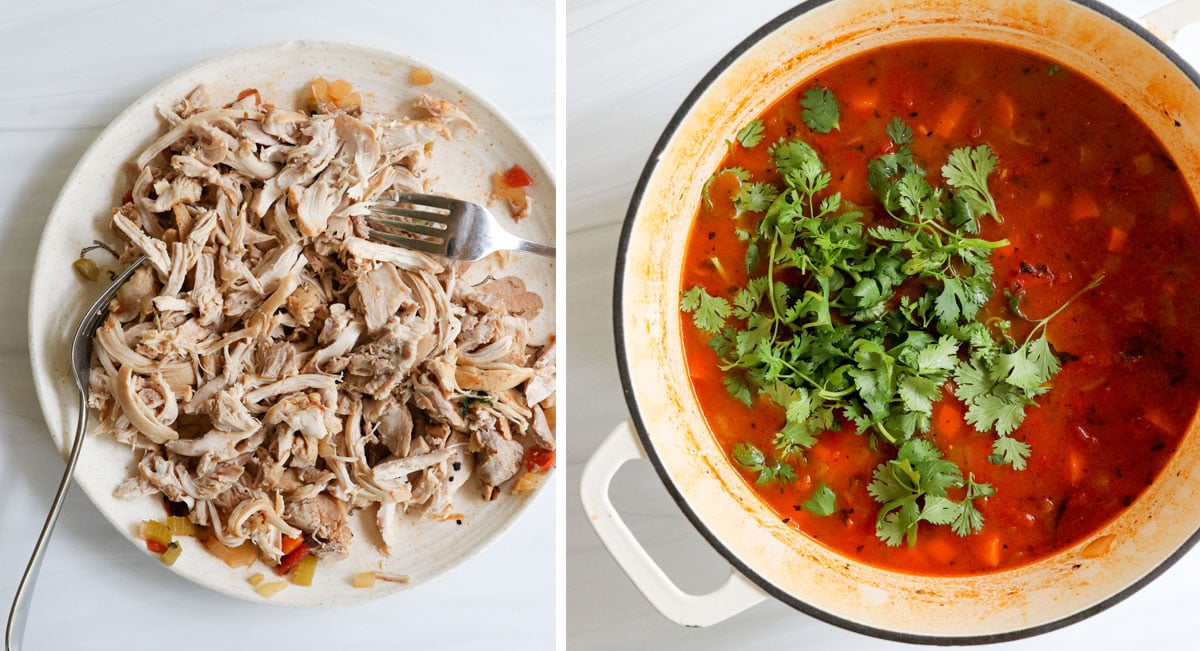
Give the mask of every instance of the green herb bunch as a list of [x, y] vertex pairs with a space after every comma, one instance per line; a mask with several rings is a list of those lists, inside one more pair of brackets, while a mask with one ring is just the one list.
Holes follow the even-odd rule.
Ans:
[[[732, 451], [735, 461], [763, 481], [793, 482], [793, 467], [825, 432], [849, 422], [874, 445], [890, 445], [897, 456], [876, 469], [868, 491], [880, 504], [876, 533], [887, 545], [914, 544], [919, 522], [952, 527], [960, 536], [979, 531], [984, 521], [973, 500], [993, 495], [994, 488], [967, 477], [928, 440], [934, 404], [945, 398], [948, 382], [966, 407], [966, 419], [976, 430], [994, 434], [992, 461], [1023, 470], [1031, 450], [1013, 435], [1061, 365], [1046, 337], [1046, 323], [1066, 306], [1033, 324], [1026, 337], [1018, 343], [1007, 320], [980, 321], [980, 311], [994, 294], [991, 253], [1009, 242], [979, 238], [981, 219], [1000, 219], [987, 183], [998, 162], [988, 145], [955, 149], [940, 170], [940, 184], [934, 185], [912, 151], [913, 130], [898, 117], [885, 127], [892, 147], [868, 163], [868, 182], [884, 212], [874, 216], [830, 189], [831, 176], [815, 150], [801, 139], [780, 139], [768, 148], [780, 182], [755, 181], [744, 168], [726, 168], [713, 176], [732, 175], [738, 184], [733, 197], [738, 238], [746, 244], [744, 264], [751, 279], [728, 300], [698, 285], [683, 291], [680, 306], [698, 328], [710, 334], [709, 344], [719, 357], [728, 394], [750, 407], [761, 395], [785, 410], [786, 422], [774, 437], [772, 455], [743, 442]], [[839, 109], [831, 91], [817, 87], [804, 93], [802, 119], [817, 133], [838, 129]], [[747, 148], [761, 144], [763, 127], [757, 120], [738, 133], [737, 142]], [[823, 483], [822, 490], [823, 514], [833, 513], [834, 495]], [[964, 497], [956, 502], [948, 497], [949, 488], [961, 488]], [[704, 201], [711, 206], [711, 179], [704, 189]]]

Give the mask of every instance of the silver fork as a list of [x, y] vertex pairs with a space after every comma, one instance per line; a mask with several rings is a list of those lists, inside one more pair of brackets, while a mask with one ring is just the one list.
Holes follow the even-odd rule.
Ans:
[[48, 541], [55, 527], [77, 463], [85, 436], [88, 420], [88, 400], [89, 388], [87, 380], [91, 363], [92, 343], [94, 334], [107, 315], [109, 302], [124, 283], [145, 260], [144, 256], [134, 261], [127, 269], [117, 276], [109, 287], [89, 308], [75, 332], [71, 346], [71, 357], [72, 369], [80, 402], [79, 416], [69, 459], [52, 504], [14, 598], [7, 623], [5, 642], [7, 651], [19, 651], [21, 647], [33, 589], [36, 583]]
[[[370, 215], [367, 220], [372, 238], [407, 248], [466, 261], [475, 261], [493, 252], [508, 250], [526, 251], [549, 257], [555, 257], [555, 248], [519, 238], [507, 232], [486, 208], [478, 204], [436, 195], [403, 193], [396, 196], [396, 203], [374, 204], [370, 210], [385, 217]], [[386, 218], [399, 216], [402, 220]], [[396, 204], [406, 204], [412, 207], [403, 207]]]

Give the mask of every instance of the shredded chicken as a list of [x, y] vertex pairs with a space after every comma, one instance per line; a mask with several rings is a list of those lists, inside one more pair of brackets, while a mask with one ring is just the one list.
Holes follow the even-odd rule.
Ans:
[[470, 480], [487, 500], [497, 495], [499, 487], [528, 472], [522, 462], [531, 447], [553, 449], [554, 345], [530, 343], [530, 322], [543, 304], [518, 278], [499, 278], [472, 287], [462, 280], [463, 266], [363, 239], [369, 204], [397, 191], [433, 191], [423, 177], [432, 140], [475, 126], [459, 106], [424, 96], [413, 104], [417, 117], [395, 118], [327, 105], [312, 114], [272, 107], [253, 92], [226, 106], [213, 107], [208, 92], [201, 87], [171, 109], [160, 108], [167, 129], [138, 159], [131, 200], [113, 210], [112, 229], [126, 241], [125, 260], [144, 253], [150, 260], [118, 293], [95, 340], [90, 405], [98, 410], [102, 430], [131, 446], [137, 459], [135, 472], [115, 494], [130, 498], [157, 493], [189, 507], [191, 519], [229, 546], [252, 541], [268, 561], [280, 560], [282, 536], [302, 535], [318, 556], [342, 557], [351, 541], [350, 517], [361, 511], [379, 528], [378, 544], [390, 554], [404, 515], [446, 520], [454, 514], [451, 498]]

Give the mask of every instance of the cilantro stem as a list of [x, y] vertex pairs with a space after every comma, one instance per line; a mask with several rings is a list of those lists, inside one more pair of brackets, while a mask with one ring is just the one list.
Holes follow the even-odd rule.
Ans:
[[1100, 284], [1106, 276], [1102, 273], [1093, 278], [1089, 284], [1077, 292], [1051, 313], [1042, 319], [1038, 319], [1026, 338], [1022, 345], [1023, 346], [1029, 343], [1037, 332], [1046, 328], [1049, 322], [1067, 308], [1071, 303], [1084, 294], [1092, 290]]

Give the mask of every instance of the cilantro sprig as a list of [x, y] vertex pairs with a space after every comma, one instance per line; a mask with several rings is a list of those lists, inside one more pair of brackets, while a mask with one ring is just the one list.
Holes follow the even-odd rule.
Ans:
[[[698, 286], [683, 292], [680, 306], [709, 337], [730, 395], [750, 408], [761, 395], [782, 408], [786, 420], [773, 439], [774, 454], [769, 456], [748, 443], [735, 446], [734, 459], [762, 482], [793, 480], [793, 463], [801, 463], [823, 433], [849, 423], [873, 442], [895, 450], [895, 458], [877, 467], [869, 491], [880, 504], [876, 535], [888, 545], [915, 544], [918, 525], [947, 526], [960, 535], [976, 533], [985, 521], [975, 502], [994, 495], [994, 488], [967, 475], [928, 440], [934, 405], [951, 393], [966, 406], [966, 421], [978, 431], [994, 435], [992, 462], [1023, 471], [1032, 452], [1017, 430], [1060, 369], [1060, 361], [1046, 334], [1047, 324], [1072, 301], [1037, 322], [1014, 310], [1026, 331], [1024, 339], [1014, 338], [1010, 321], [979, 319], [994, 292], [991, 253], [1009, 242], [979, 238], [982, 219], [1001, 220], [988, 181], [1000, 163], [988, 145], [953, 149], [934, 181], [912, 150], [913, 129], [897, 117], [884, 127], [893, 147], [868, 163], [868, 182], [884, 212], [870, 217], [831, 188], [831, 176], [816, 150], [802, 139], [781, 138], [768, 147], [775, 174], [761, 179], [741, 168], [725, 168], [712, 177], [732, 173], [739, 183], [733, 197], [738, 239], [747, 246], [744, 264], [750, 280], [727, 299]], [[814, 132], [827, 133], [839, 127], [839, 106], [829, 89], [810, 87], [801, 101], [804, 121]], [[834, 496], [823, 483], [804, 506], [814, 513], [832, 512]], [[757, 146], [760, 134], [751, 122], [736, 138], [745, 147]]]
[[758, 473], [756, 483], [763, 484], [775, 480], [786, 482], [794, 481], [796, 477], [790, 464], [777, 461], [773, 462], [768, 461], [765, 454], [755, 446], [749, 443], [739, 443], [734, 447], [733, 454], [735, 461], [748, 471]]
[[[980, 531], [984, 518], [974, 505], [976, 499], [993, 496], [995, 490], [988, 484], [975, 483], [973, 476], [965, 480], [960, 469], [954, 464], [944, 459], [941, 451], [929, 441], [921, 438], [913, 438], [900, 445], [896, 458], [878, 466], [867, 491], [882, 505], [877, 517], [876, 533], [888, 546], [897, 546], [905, 541], [910, 547], [916, 543], [918, 524], [923, 521], [935, 525], [950, 525], [955, 532], [964, 536]], [[948, 490], [965, 486], [967, 490], [964, 499], [954, 501], [948, 497]]]

